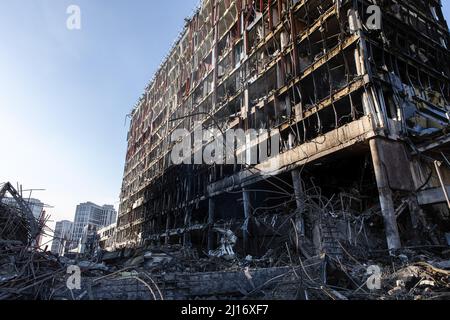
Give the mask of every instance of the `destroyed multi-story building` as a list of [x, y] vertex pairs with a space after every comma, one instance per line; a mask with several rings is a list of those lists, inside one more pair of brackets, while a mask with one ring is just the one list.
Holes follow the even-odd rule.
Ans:
[[[263, 255], [286, 230], [300, 251], [312, 253], [328, 252], [340, 248], [331, 239], [369, 237], [357, 221], [372, 220], [373, 233], [382, 233], [387, 241], [383, 245], [389, 249], [398, 249], [410, 241], [440, 243], [449, 226], [450, 163], [448, 157], [450, 137], [450, 38], [439, 0], [386, 0], [204, 0], [185, 28], [132, 112], [117, 229], [117, 245], [136, 246], [151, 242], [184, 244], [212, 251], [229, 239], [235, 239], [237, 252], [245, 254]], [[191, 133], [192, 153], [183, 157], [195, 158], [196, 148], [206, 149], [211, 141], [193, 134], [198, 127], [224, 135], [234, 129], [266, 131], [265, 135], [247, 139], [244, 145], [232, 143], [234, 155], [246, 153], [248, 144], [259, 151], [258, 164], [232, 163], [174, 164], [171, 155], [176, 143], [172, 138], [175, 129], [184, 129]], [[279, 138], [279, 150], [270, 155], [274, 134]]]
[[110, 225], [105, 227], [99, 230], [98, 231], [99, 245], [100, 249], [107, 251], [114, 251], [114, 247], [116, 239], [116, 224], [112, 224]]

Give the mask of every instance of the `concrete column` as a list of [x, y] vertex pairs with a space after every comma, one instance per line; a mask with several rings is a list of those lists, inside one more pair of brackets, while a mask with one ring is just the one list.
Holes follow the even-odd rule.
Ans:
[[301, 177], [299, 170], [296, 169], [291, 172], [293, 183], [294, 191], [296, 202], [297, 207], [300, 211], [304, 211], [305, 198]]
[[[251, 214], [251, 208], [250, 195], [248, 191], [245, 188], [241, 191], [243, 191], [243, 198], [244, 216], [245, 220], [248, 220], [250, 218]], [[243, 230], [243, 244], [245, 252], [247, 250], [248, 250], [249, 245], [248, 232], [249, 231]]]
[[392, 191], [389, 186], [389, 182], [385, 164], [383, 161], [383, 150], [380, 138], [375, 138], [370, 141], [370, 146], [374, 168], [379, 194], [382, 213], [384, 221], [387, 242], [389, 250], [395, 250], [401, 248], [401, 243], [392, 195]]
[[296, 169], [291, 172], [297, 209], [297, 213], [295, 216], [295, 220], [296, 236], [297, 236], [295, 245], [298, 253], [303, 249], [301, 249], [305, 234], [304, 204], [305, 198], [300, 172]]
[[[185, 220], [184, 222], [186, 227], [190, 227], [191, 225], [192, 209], [188, 207], [188, 208], [185, 209]], [[184, 235], [184, 246], [187, 247], [191, 247], [191, 237], [190, 232], [185, 232]]]
[[170, 231], [171, 217], [171, 213], [169, 212], [167, 212], [166, 229], [166, 233], [165, 244], [167, 245], [169, 244], [170, 236]]
[[450, 208], [450, 197], [441, 172], [440, 168], [442, 165], [442, 163], [438, 161], [434, 161], [435, 168], [445, 197], [449, 210]]
[[217, 101], [217, 94], [218, 72], [218, 37], [219, 28], [218, 24], [214, 24], [213, 28], [214, 30], [214, 38], [212, 48], [212, 55], [213, 77], [213, 87], [212, 92], [213, 90], [212, 97], [213, 97], [212, 101], [213, 105], [211, 106], [213, 110], [215, 110]]
[[214, 239], [214, 235], [213, 228], [215, 220], [215, 200], [212, 198], [209, 199], [208, 212], [208, 226], [209, 224], [208, 231], [208, 251], [211, 251], [215, 249], [214, 246], [215, 242]]
[[[294, 76], [297, 76], [299, 72], [299, 61], [298, 46], [294, 45], [293, 48], [293, 62]], [[289, 17], [291, 25], [291, 40], [294, 44], [295, 43], [297, 34], [296, 26], [295, 22], [294, 13], [291, 9], [289, 15]]]
[[321, 254], [322, 248], [322, 237], [320, 225], [320, 220], [315, 213], [310, 212], [306, 212], [305, 207], [305, 194], [303, 188], [301, 177], [299, 170], [294, 170], [291, 172], [293, 183], [294, 191], [298, 213], [296, 216], [296, 221], [295, 221], [299, 238], [297, 244], [297, 248], [300, 252], [302, 243], [302, 239], [305, 235], [305, 217], [307, 217], [310, 222], [312, 226], [312, 239], [314, 246], [315, 253], [318, 255]]

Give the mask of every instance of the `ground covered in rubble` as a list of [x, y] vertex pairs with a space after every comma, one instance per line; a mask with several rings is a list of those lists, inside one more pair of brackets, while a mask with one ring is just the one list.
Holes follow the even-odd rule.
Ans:
[[[290, 229], [291, 215], [271, 225], [277, 235], [269, 240], [264, 254], [259, 256], [244, 254], [239, 246], [240, 238], [229, 228], [214, 228], [220, 238], [220, 247], [207, 253], [204, 248], [195, 244], [165, 245], [160, 242], [153, 242], [139, 248], [125, 248], [111, 252], [70, 258], [56, 256], [33, 245], [36, 235], [32, 231], [26, 206], [7, 206], [0, 203], [0, 300], [229, 300], [445, 300], [450, 299], [450, 246], [435, 244], [444, 242], [445, 237], [439, 234], [427, 237], [421, 236], [422, 245], [416, 245], [417, 240], [406, 241], [403, 250], [390, 251], [385, 248], [378, 215], [374, 213], [360, 216], [339, 214], [337, 210], [323, 210], [323, 247], [320, 254], [314, 254], [312, 243], [299, 235], [296, 228]], [[248, 224], [264, 226], [264, 217], [254, 217]], [[80, 270], [82, 276], [76, 281], [76, 269]], [[38, 226], [35, 230], [43, 230], [43, 226]], [[353, 217], [350, 221], [342, 217]]]
[[[104, 263], [96, 263], [82, 260], [76, 261], [56, 257], [47, 252], [36, 251], [11, 242], [2, 242], [0, 264], [0, 299], [82, 300], [148, 300], [221, 299], [322, 300], [450, 300], [450, 247], [433, 246], [404, 249], [391, 256], [385, 252], [365, 252], [354, 247], [343, 247], [343, 257], [320, 256], [304, 259], [288, 247], [269, 252], [258, 260], [252, 257], [228, 259], [214, 257], [201, 259], [195, 251], [178, 246], [166, 246], [135, 250], [125, 250], [106, 254]], [[77, 265], [82, 269], [81, 290], [70, 290], [67, 286], [67, 269], [68, 265]]]

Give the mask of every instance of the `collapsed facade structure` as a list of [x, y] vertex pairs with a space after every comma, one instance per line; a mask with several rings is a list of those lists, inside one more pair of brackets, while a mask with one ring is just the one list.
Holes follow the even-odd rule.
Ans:
[[[37, 239], [42, 231], [43, 227], [36, 218], [27, 202], [23, 199], [21, 194], [9, 183], [0, 183], [0, 207], [1, 211], [0, 220], [0, 240], [22, 241], [24, 243], [35, 245], [37, 244]], [[4, 204], [3, 201], [7, 194], [10, 194], [11, 199], [14, 199], [15, 203], [8, 201], [8, 204]]]
[[[391, 250], [398, 249], [408, 243], [442, 243], [449, 228], [449, 207], [450, 164], [448, 158], [450, 109], [450, 39], [439, 0], [405, 1], [327, 0], [204, 0], [192, 18], [132, 112], [117, 229], [117, 246], [129, 247], [150, 243], [185, 244], [209, 253], [231, 241], [240, 255], [262, 256], [286, 234], [297, 249], [307, 255], [340, 252], [340, 239], [356, 243], [384, 230], [386, 243], [369, 243], [375, 247], [381, 245]], [[235, 129], [266, 129], [268, 134], [248, 143], [256, 147], [260, 155], [270, 149], [271, 134], [279, 135], [280, 151], [256, 165], [232, 164], [172, 164], [171, 153], [175, 144], [170, 137], [174, 130], [184, 128], [193, 134], [199, 123], [202, 128], [224, 132]], [[381, 24], [376, 28], [377, 11], [374, 5], [381, 10]], [[364, 221], [369, 221], [372, 229], [362, 231]], [[245, 153], [236, 143], [233, 154]], [[211, 142], [206, 140], [199, 144], [202, 149]]]

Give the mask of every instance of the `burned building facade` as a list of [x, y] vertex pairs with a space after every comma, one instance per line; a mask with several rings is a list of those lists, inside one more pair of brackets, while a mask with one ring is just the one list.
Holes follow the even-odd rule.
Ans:
[[[340, 250], [341, 241], [369, 241], [371, 234], [383, 233], [383, 247], [396, 250], [408, 243], [441, 243], [448, 229], [448, 215], [450, 175], [448, 158], [450, 97], [450, 38], [439, 0], [383, 0], [204, 0], [148, 86], [132, 113], [117, 230], [117, 246], [137, 246], [149, 243], [179, 243], [199, 248], [204, 252], [213, 252], [235, 235], [236, 249], [241, 254], [261, 255], [287, 239], [307, 255]], [[198, 126], [223, 133], [237, 129], [265, 130], [266, 134], [247, 142], [261, 154], [271, 149], [271, 135], [278, 134], [280, 151], [255, 164], [174, 164], [170, 156], [175, 145], [171, 135], [176, 129], [185, 129], [192, 134], [192, 159], [199, 144], [193, 133]], [[233, 154], [237, 155], [247, 152], [233, 143]], [[200, 149], [211, 143], [202, 138]]]

